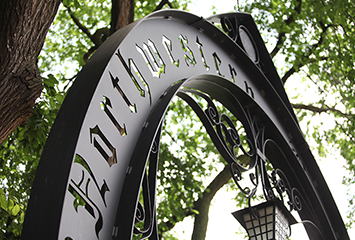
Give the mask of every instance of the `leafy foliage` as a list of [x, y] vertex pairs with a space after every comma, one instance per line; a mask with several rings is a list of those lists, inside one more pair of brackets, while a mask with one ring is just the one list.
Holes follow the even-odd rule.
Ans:
[[[316, 89], [313, 93], [314, 98], [310, 99], [299, 96], [292, 101], [299, 101], [294, 104], [298, 118], [306, 123], [305, 133], [317, 143], [317, 150], [322, 156], [327, 154], [327, 145], [341, 149], [341, 154], [347, 161], [349, 176], [344, 178], [344, 183], [348, 185], [354, 184], [355, 166], [353, 160], [355, 156], [355, 90], [354, 81], [355, 74], [354, 57], [355, 6], [353, 1], [317, 0], [304, 1], [298, 0], [256, 0], [242, 6], [244, 11], [251, 12], [265, 40], [270, 47], [270, 52], [275, 61], [286, 87], [296, 79], [292, 78], [297, 73], [303, 80], [302, 84]], [[22, 221], [38, 162], [50, 129], [71, 82], [84, 64], [89, 52], [96, 44], [93, 39], [103, 42], [107, 36], [105, 32], [110, 26], [110, 0], [64, 0], [51, 28], [39, 59], [39, 65], [42, 72], [44, 88], [42, 95], [35, 104], [32, 117], [27, 122], [16, 129], [0, 147], [0, 228], [4, 239], [19, 239]], [[206, 187], [205, 178], [213, 178], [223, 166], [213, 145], [201, 125], [195, 124], [197, 116], [177, 99], [170, 107], [171, 113], [165, 120], [165, 129], [162, 134], [161, 155], [160, 170], [158, 175], [161, 187], [158, 188], [158, 213], [160, 233], [172, 228], [177, 222], [190, 215], [197, 214], [194, 204], [202, 194]], [[153, 0], [136, 0], [135, 19], [141, 18], [155, 10], [161, 1]], [[330, 116], [334, 123], [329, 128], [325, 122], [314, 125], [310, 118], [320, 114]], [[172, 0], [163, 7], [187, 9], [189, 0]], [[353, 201], [354, 197], [350, 192], [350, 203], [353, 208], [349, 215], [350, 219], [349, 226], [353, 223], [355, 208]], [[242, 204], [244, 199], [240, 194], [236, 196], [237, 203]], [[167, 239], [175, 239], [168, 231], [163, 235]], [[228, 184], [229, 188], [234, 188], [234, 184]]]
[[41, 97], [37, 101], [34, 106], [33, 113], [26, 123], [21, 125], [4, 141], [0, 147], [0, 185], [1, 205], [3, 214], [1, 214], [1, 228], [7, 240], [20, 235], [25, 211], [29, 197], [30, 191], [40, 157], [49, 132], [57, 114], [59, 108], [64, 100], [65, 94], [63, 91], [59, 91], [57, 87], [58, 81], [51, 75], [47, 78], [43, 78], [44, 90]]
[[[38, 163], [47, 137], [67, 91], [76, 75], [85, 63], [84, 57], [95, 44], [90, 36], [82, 30], [86, 28], [91, 36], [96, 37], [95, 33], [110, 26], [110, 17], [111, 5], [110, 1], [104, 0], [93, 1], [85, 0], [64, 0], [49, 32], [38, 60], [39, 67], [42, 73], [43, 83], [44, 88], [41, 96], [35, 103], [32, 115], [27, 122], [18, 127], [0, 146], [0, 197], [1, 202], [0, 215], [0, 239], [18, 239], [21, 233], [23, 218]], [[151, 13], [160, 2], [152, 0], [148, 1], [141, 0], [136, 2], [135, 15], [139, 18]], [[173, 0], [171, 6], [177, 8], [186, 8], [188, 0]], [[80, 28], [77, 23], [81, 24]]]
[[211, 140], [194, 112], [180, 99], [176, 99], [169, 107], [168, 114], [164, 120], [164, 128], [162, 133], [162, 137], [159, 158], [158, 187], [157, 191], [158, 201], [157, 215], [160, 220], [159, 228], [161, 233], [171, 229], [177, 222], [181, 221], [186, 217], [198, 213], [194, 208], [194, 204], [202, 194], [207, 185], [205, 180], [211, 177], [212, 174], [217, 172], [218, 167], [223, 166], [219, 158], [220, 158]]
[[[353, 46], [355, 42], [354, 36], [355, 32], [355, 5], [354, 1], [313, 0], [309, 1], [293, 0], [272, 0], [266, 1], [256, 0], [245, 6], [245, 10], [251, 12], [270, 48], [271, 55], [274, 59], [286, 88], [290, 86], [289, 96], [294, 93], [290, 92], [294, 89], [299, 92], [304, 88], [307, 92], [295, 97], [293, 101], [298, 101], [293, 105], [300, 120], [304, 120], [306, 124], [306, 131], [309, 141], [316, 142], [316, 149], [321, 157], [336, 149], [340, 149], [341, 155], [346, 159], [349, 175], [344, 177], [344, 183], [348, 185], [354, 184], [355, 167], [354, 163], [355, 155], [355, 85], [355, 54]], [[352, 199], [351, 202], [352, 209], [349, 216], [350, 226], [355, 219], [351, 217], [355, 209]], [[308, 86], [303, 88], [299, 86], [293, 87], [296, 80], [295, 75], [302, 80], [301, 86]], [[314, 122], [314, 116], [319, 116], [320, 121]], [[353, 199], [354, 195], [350, 194], [349, 198]]]

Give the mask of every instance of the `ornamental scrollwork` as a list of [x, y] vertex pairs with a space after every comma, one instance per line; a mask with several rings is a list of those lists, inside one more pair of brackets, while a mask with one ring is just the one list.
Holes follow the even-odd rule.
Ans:
[[[250, 207], [252, 198], [254, 197], [259, 186], [262, 188], [265, 199], [268, 200], [279, 198], [283, 203], [288, 205], [290, 210], [300, 211], [302, 208], [302, 197], [299, 191], [295, 188], [291, 186], [285, 174], [278, 168], [273, 169], [272, 160], [273, 156], [266, 152], [267, 145], [271, 145], [280, 152], [274, 153], [286, 158], [281, 149], [274, 140], [265, 138], [265, 134], [266, 128], [259, 126], [256, 120], [252, 116], [248, 109], [243, 107], [239, 102], [234, 106], [239, 114], [230, 117], [225, 113], [220, 113], [212, 99], [208, 96], [198, 91], [188, 89], [179, 92], [177, 95], [186, 101], [199, 117], [211, 139], [219, 152], [223, 157], [230, 167], [232, 178], [239, 189], [248, 200]], [[207, 102], [205, 109], [201, 108], [190, 95], [195, 95], [203, 99]], [[240, 183], [246, 179], [251, 182], [248, 186], [244, 186]], [[242, 128], [235, 125], [236, 120], [242, 123]], [[241, 136], [240, 129], [244, 130], [243, 138]], [[238, 155], [237, 153], [243, 153]]]
[[[176, 94], [190, 106], [200, 119], [215, 146], [221, 155], [230, 167], [231, 175], [235, 183], [242, 193], [248, 200], [249, 208], [253, 198], [256, 194], [258, 188], [261, 187], [266, 200], [278, 198], [284, 203], [288, 204], [290, 210], [300, 211], [302, 208], [302, 198], [298, 190], [291, 186], [285, 174], [278, 168], [273, 169], [272, 162], [272, 158], [266, 150], [269, 145], [278, 150], [277, 154], [285, 157], [281, 149], [274, 140], [265, 137], [266, 128], [259, 126], [257, 120], [253, 118], [249, 110], [241, 105], [237, 100], [233, 107], [234, 109], [226, 113], [225, 111], [221, 112], [211, 97], [199, 91], [188, 89], [182, 89]], [[159, 141], [158, 136], [152, 144], [149, 160], [149, 175], [144, 174], [142, 185], [143, 204], [139, 202], [136, 208], [136, 219], [134, 229], [134, 234], [142, 236], [139, 239], [144, 239], [153, 237], [157, 237], [154, 231], [157, 226], [155, 211], [155, 203], [156, 171], [151, 171], [151, 169], [156, 169], [158, 151], [159, 147]], [[247, 187], [241, 183], [246, 180], [250, 181]], [[253, 212], [251, 207], [251, 212], [257, 217], [258, 212]], [[200, 103], [205, 101], [205, 105]]]

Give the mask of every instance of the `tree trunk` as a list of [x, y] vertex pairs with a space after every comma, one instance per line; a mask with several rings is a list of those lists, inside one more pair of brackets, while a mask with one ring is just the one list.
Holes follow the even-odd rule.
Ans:
[[203, 194], [198, 200], [195, 204], [195, 208], [199, 213], [195, 215], [194, 227], [192, 235], [192, 240], [204, 240], [206, 236], [208, 221], [208, 217], [210, 205], [213, 198], [220, 188], [221, 188], [228, 182], [231, 177], [231, 175], [228, 164], [225, 167], [210, 184], [206, 189]]
[[111, 17], [111, 34], [123, 27], [133, 22], [134, 18], [134, 0], [112, 0]]
[[37, 58], [42, 48], [48, 30], [54, 18], [59, 6], [61, 0], [30, 0], [6, 0], [0, 2], [0, 143], [2, 143], [11, 132], [31, 115], [33, 106], [42, 89], [42, 81], [37, 64]]

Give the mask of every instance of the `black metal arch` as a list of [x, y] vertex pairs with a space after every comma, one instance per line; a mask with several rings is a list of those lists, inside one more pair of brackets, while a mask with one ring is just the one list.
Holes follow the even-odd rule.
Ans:
[[[142, 234], [143, 238], [156, 235], [155, 204], [155, 174], [146, 174], [145, 167], [149, 156], [149, 169], [156, 169], [162, 117], [172, 97], [176, 94], [187, 102], [199, 116], [219, 151], [230, 166], [233, 177], [238, 186], [243, 170], [254, 170], [252, 184], [256, 187], [248, 188], [239, 187], [250, 198], [258, 185], [263, 187], [266, 199], [284, 196], [289, 199], [291, 209], [299, 210], [302, 219], [313, 222], [323, 235], [331, 239], [349, 239], [343, 222], [328, 188], [301, 132], [283, 87], [251, 16], [243, 13], [235, 13], [213, 16], [207, 20], [185, 12], [169, 10], [154, 13], [122, 29], [106, 40], [84, 67], [69, 92], [58, 115], [43, 152], [34, 183], [24, 224], [22, 239], [129, 239], [133, 233]], [[216, 99], [244, 124], [248, 139], [248, 149], [244, 151], [238, 139], [238, 133], [229, 117], [218, 112], [211, 99]], [[236, 161], [234, 151], [238, 147], [250, 160], [249, 166], [243, 166]], [[198, 95], [208, 101], [208, 109], [203, 110], [191, 99], [190, 94]], [[141, 185], [146, 199], [143, 205], [137, 202], [137, 198]], [[134, 228], [134, 222], [145, 220], [143, 229]], [[276, 170], [270, 174], [265, 166], [268, 160]], [[210, 22], [220, 22], [227, 35]], [[314, 231], [308, 230], [312, 239], [321, 239]]]
[[[180, 81], [169, 88], [154, 107], [146, 121], [147, 125], [142, 131], [129, 165], [129, 172], [126, 176], [116, 216], [114, 235], [114, 239], [131, 239], [132, 234], [142, 234], [141, 239], [158, 239], [155, 215], [155, 199], [156, 175], [150, 170], [148, 176], [146, 170], [148, 160], [150, 159], [150, 169], [156, 169], [158, 159], [156, 147], [159, 146], [159, 141], [162, 121], [172, 98], [176, 95], [183, 99], [194, 111], [200, 119], [219, 152], [230, 166], [233, 179], [239, 188], [249, 200], [249, 204], [258, 187], [262, 188], [266, 200], [277, 198], [281, 199], [290, 211], [294, 210], [298, 212], [302, 220], [310, 224], [304, 224], [310, 239], [325, 239], [326, 234], [330, 234], [326, 213], [318, 210], [322, 204], [316, 193], [309, 190], [313, 187], [311, 182], [305, 182], [306, 174], [298, 165], [300, 157], [284, 138], [279, 128], [257, 104], [249, 95], [226, 79], [210, 75], [203, 75]], [[233, 149], [242, 148], [238, 132], [229, 116], [219, 113], [213, 103], [212, 98], [220, 102], [241, 122], [246, 130], [250, 151], [240, 150], [251, 159], [247, 168], [239, 164]], [[244, 187], [238, 183], [243, 177], [243, 172], [250, 169], [255, 170], [243, 178], [251, 179], [254, 188]], [[208, 103], [207, 109], [202, 109], [198, 103], [186, 93], [192, 93], [204, 98]], [[146, 222], [144, 232], [138, 229], [134, 224], [139, 219]], [[139, 192], [142, 186], [144, 194], [144, 208], [138, 200]], [[266, 163], [271, 163], [273, 171], [267, 171]], [[141, 218], [146, 210], [147, 216]], [[221, 121], [226, 119], [227, 125]]]

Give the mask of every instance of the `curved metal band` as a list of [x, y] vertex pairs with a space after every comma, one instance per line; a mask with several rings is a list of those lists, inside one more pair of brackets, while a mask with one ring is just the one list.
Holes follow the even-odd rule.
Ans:
[[[154, 218], [154, 199], [152, 191], [146, 191], [148, 203], [143, 206], [137, 205], [137, 195], [142, 184], [148, 190], [155, 188], [153, 175], [146, 176], [145, 169], [149, 157], [153, 158], [152, 149], [154, 138], [157, 142], [160, 123], [172, 96], [183, 86], [197, 89], [220, 101], [233, 115], [240, 116], [240, 121], [246, 124], [250, 150], [243, 152], [261, 163], [256, 166], [252, 158], [251, 165], [263, 172], [265, 189], [271, 192], [273, 188], [264, 163], [269, 155], [262, 150], [264, 139], [278, 138], [279, 147], [286, 152], [287, 158], [273, 156], [272, 165], [285, 171], [290, 183], [300, 191], [311, 208], [300, 211], [301, 218], [313, 221], [325, 235], [336, 240], [336, 233], [347, 240], [347, 232], [331, 194], [300, 130], [282, 85], [251, 16], [243, 13], [233, 13], [215, 16], [210, 19], [223, 19], [225, 29], [230, 30], [230, 36], [235, 37], [241, 22], [248, 29], [246, 33], [258, 48], [257, 59], [252, 60], [239, 40], [226, 35], [211, 23], [204, 19], [185, 12], [168, 10], [154, 13], [121, 30], [107, 39], [85, 66], [73, 85], [62, 106], [45, 147], [37, 172], [25, 220], [22, 239], [44, 238], [49, 239], [92, 238], [110, 238], [118, 199], [120, 203], [116, 220], [114, 235], [120, 236], [121, 231], [129, 230], [128, 236], [134, 231], [143, 233], [143, 238], [157, 230], [153, 219], [140, 230], [133, 230], [136, 209], [145, 210], [146, 218]], [[228, 162], [235, 163], [232, 149], [226, 147], [225, 141], [240, 147], [237, 134], [227, 116], [218, 114], [213, 107], [200, 114], [209, 128], [216, 128], [215, 143]], [[127, 190], [132, 190], [134, 196], [126, 197]], [[176, 79], [190, 78], [175, 84]], [[257, 171], [250, 179], [258, 179]], [[260, 133], [263, 127], [271, 130]], [[237, 166], [238, 171], [247, 170]], [[232, 29], [234, 22], [239, 24]], [[290, 190], [292, 196], [296, 191]], [[170, 86], [169, 90], [159, 97]], [[254, 186], [259, 184], [252, 181]]]

